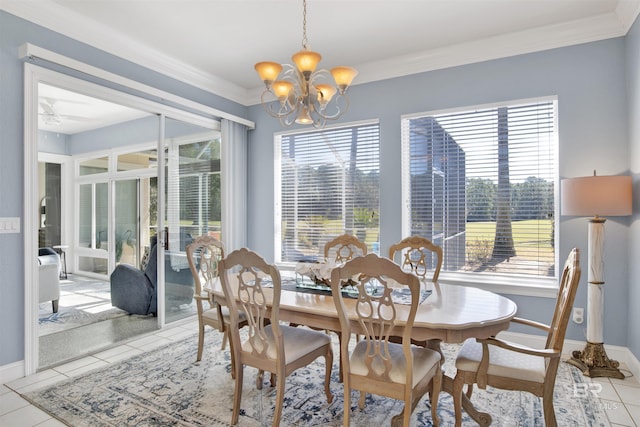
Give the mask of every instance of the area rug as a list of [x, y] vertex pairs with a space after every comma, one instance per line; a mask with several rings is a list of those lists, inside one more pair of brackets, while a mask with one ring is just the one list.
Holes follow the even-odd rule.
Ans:
[[[27, 393], [22, 396], [69, 426], [230, 426], [234, 383], [231, 378], [229, 352], [220, 350], [220, 333], [207, 332], [205, 353], [201, 362], [196, 362], [197, 336], [186, 339], [37, 391]], [[324, 363], [322, 358], [288, 377], [281, 426], [342, 426], [343, 388], [339, 382], [336, 356], [332, 373], [333, 402], [329, 404], [323, 391]], [[597, 398], [575, 390], [582, 390], [583, 375], [575, 368], [562, 362], [559, 371], [554, 396], [558, 426], [609, 426], [608, 421]], [[489, 388], [475, 391], [472, 400], [476, 408], [491, 413], [494, 426], [544, 426], [541, 400], [527, 393], [509, 392]], [[276, 390], [270, 387], [266, 377], [262, 391], [255, 388], [256, 369], [245, 367], [242, 407], [238, 426], [271, 426]], [[357, 409], [357, 395], [352, 393], [352, 426], [389, 426], [392, 416], [403, 410], [400, 402], [378, 396], [367, 396], [365, 410]], [[452, 398], [443, 392], [437, 407], [442, 426], [452, 426], [454, 422]], [[412, 415], [412, 426], [432, 426], [428, 400], [424, 397]], [[458, 347], [446, 344], [443, 349], [447, 358], [447, 374], [452, 375], [455, 371], [451, 364]], [[464, 413], [463, 426], [478, 425]], [[335, 339], [336, 355], [338, 347]]]
[[83, 326], [102, 321], [108, 320], [127, 315], [128, 313], [117, 308], [109, 307], [102, 311], [95, 312], [91, 312], [73, 307], [60, 307], [58, 313], [50, 313], [39, 316], [39, 336], [43, 336]]
[[40, 303], [39, 308], [39, 336], [43, 336], [82, 326], [127, 315], [128, 313], [111, 305], [110, 290], [109, 282], [75, 276], [72, 280], [61, 280], [60, 291], [59, 308], [57, 313], [52, 313], [52, 306], [50, 302]]

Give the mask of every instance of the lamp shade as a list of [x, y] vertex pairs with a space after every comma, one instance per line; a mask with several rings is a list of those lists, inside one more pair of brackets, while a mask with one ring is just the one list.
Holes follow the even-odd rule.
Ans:
[[350, 67], [342, 66], [332, 68], [331, 73], [342, 94], [346, 89], [352, 82], [358, 73], [354, 68]]
[[258, 73], [261, 79], [265, 82], [271, 83], [271, 82], [275, 81], [282, 69], [282, 66], [277, 63], [264, 61], [266, 62], [262, 62], [256, 63], [254, 67]]
[[336, 87], [326, 84], [319, 84], [315, 86], [317, 94], [317, 99], [320, 104], [327, 104], [332, 98], [336, 92]]
[[561, 184], [561, 214], [568, 216], [627, 216], [632, 214], [632, 178], [628, 176], [588, 176], [584, 177], [562, 179]]
[[276, 97], [282, 102], [286, 100], [294, 87], [293, 83], [286, 81], [280, 80], [276, 80], [273, 84], [273, 91]]
[[321, 61], [321, 56], [319, 53], [311, 51], [305, 49], [298, 52], [291, 57], [300, 72], [304, 73], [306, 72], [311, 73], [315, 71], [317, 64]]

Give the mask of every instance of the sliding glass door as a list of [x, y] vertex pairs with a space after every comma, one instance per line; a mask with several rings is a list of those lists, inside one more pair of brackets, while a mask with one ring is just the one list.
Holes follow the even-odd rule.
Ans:
[[136, 179], [115, 181], [115, 245], [114, 250], [115, 264], [124, 263], [138, 267], [140, 258], [139, 238], [140, 220], [140, 205], [139, 201], [140, 193], [140, 180]]
[[193, 300], [193, 278], [189, 269], [185, 247], [200, 235], [211, 235], [221, 239], [220, 154], [220, 133], [172, 119], [166, 119], [165, 130], [165, 182], [166, 208], [164, 212], [164, 221], [166, 240], [164, 251], [165, 323], [178, 320], [196, 312]]
[[[161, 328], [164, 323], [193, 314], [193, 281], [185, 256], [186, 245], [197, 235], [220, 231], [220, 123], [212, 119], [210, 112], [200, 115], [161, 104], [28, 64], [25, 80], [25, 122], [27, 170], [25, 189], [28, 211], [25, 215], [25, 312], [28, 319], [25, 329], [25, 372], [34, 373], [43, 355], [59, 350], [62, 358], [78, 357], [59, 346], [59, 340], [50, 346], [39, 339], [39, 301], [37, 257], [39, 246], [64, 246], [70, 278], [85, 276], [98, 281], [109, 281], [113, 270], [121, 263], [142, 270], [152, 265], [157, 293], [157, 318], [146, 316]], [[58, 206], [52, 200], [49, 187], [38, 180], [38, 155], [53, 155], [69, 159], [67, 168], [58, 172], [62, 180], [62, 205]], [[101, 343], [97, 335], [79, 345], [80, 352], [94, 351], [112, 342]], [[61, 311], [72, 300], [61, 296], [59, 303]], [[47, 357], [44, 364], [57, 363], [61, 360]]]
[[108, 252], [109, 244], [108, 221], [108, 182], [93, 182], [79, 185], [78, 198], [78, 215], [79, 221], [77, 226], [78, 238], [77, 244], [78, 250], [77, 267], [75, 271], [98, 275], [106, 275], [108, 271]]

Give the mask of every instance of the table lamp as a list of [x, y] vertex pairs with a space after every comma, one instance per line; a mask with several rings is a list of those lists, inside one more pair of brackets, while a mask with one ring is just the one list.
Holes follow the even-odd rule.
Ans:
[[583, 351], [574, 351], [568, 362], [582, 370], [583, 374], [590, 377], [609, 377], [623, 379], [624, 375], [618, 370], [619, 363], [608, 358], [603, 345], [604, 271], [604, 216], [627, 216], [632, 214], [632, 178], [628, 176], [596, 176], [595, 171], [593, 176], [563, 179], [561, 183], [561, 214], [567, 216], [589, 216], [588, 251], [588, 290], [587, 313], [587, 343]]

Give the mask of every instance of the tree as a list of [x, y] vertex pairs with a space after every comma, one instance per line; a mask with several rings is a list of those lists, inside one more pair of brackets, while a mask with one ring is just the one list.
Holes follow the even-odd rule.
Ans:
[[496, 187], [494, 182], [489, 179], [481, 178], [469, 178], [467, 184], [466, 192], [467, 204], [467, 222], [486, 221], [495, 221], [495, 213]]
[[508, 111], [507, 107], [502, 107], [498, 109], [498, 186], [496, 196], [496, 227], [493, 250], [491, 260], [494, 263], [502, 261], [516, 255], [513, 239], [511, 221], [511, 188], [509, 178], [509, 151], [508, 142], [509, 138], [508, 129]]

